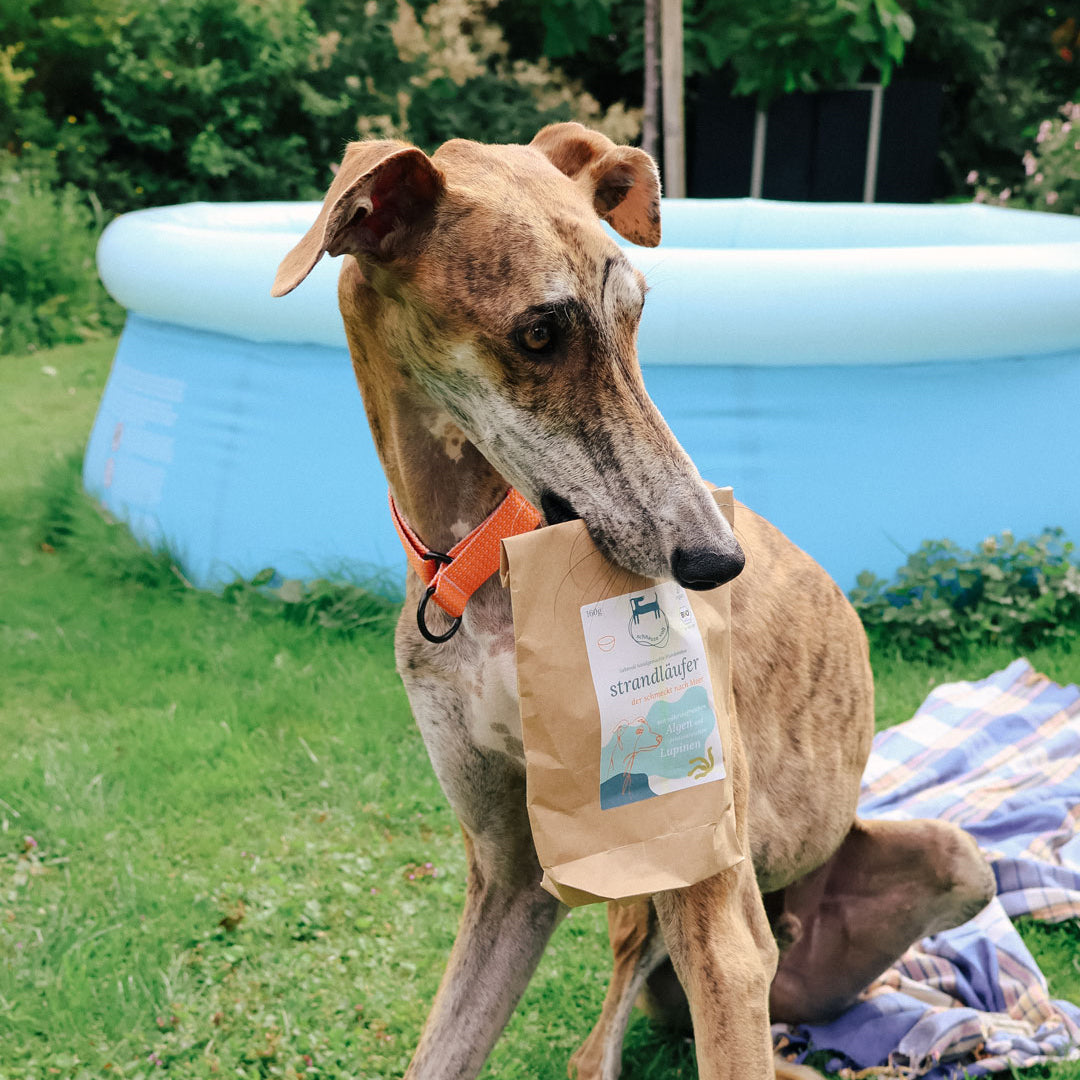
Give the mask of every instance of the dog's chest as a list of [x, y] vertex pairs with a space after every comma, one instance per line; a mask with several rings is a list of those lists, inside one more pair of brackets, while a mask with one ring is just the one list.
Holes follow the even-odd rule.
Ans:
[[405, 622], [407, 633], [398, 637], [399, 666], [419, 728], [437, 769], [441, 763], [458, 761], [471, 752], [493, 752], [523, 766], [524, 762], [512, 629], [463, 629], [448, 648], [436, 648], [420, 639]]
[[479, 749], [500, 751], [523, 763], [524, 759], [515, 656], [512, 644], [508, 648], [505, 639], [493, 637], [488, 641], [482, 637], [478, 643], [480, 660], [475, 669], [462, 673], [462, 680], [465, 718], [471, 740]]

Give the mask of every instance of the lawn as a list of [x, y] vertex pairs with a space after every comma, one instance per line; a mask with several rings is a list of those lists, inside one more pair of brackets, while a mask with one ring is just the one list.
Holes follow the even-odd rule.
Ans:
[[[115, 343], [104, 342], [2, 361], [0, 393], [7, 407], [0, 457], [0, 716], [4, 734], [0, 789], [0, 1080], [170, 1076], [386, 1078], [402, 1074], [442, 971], [464, 890], [464, 859], [457, 825], [438, 789], [392, 666], [391, 611], [374, 604], [360, 633], [329, 632], [249, 590], [228, 599], [189, 590], [167, 560], [138, 551], [122, 527], [103, 520], [78, 493], [78, 460]], [[512, 1080], [555, 1080], [599, 1011], [609, 969], [603, 909], [586, 907], [565, 919], [484, 1075]], [[907, 718], [933, 684], [952, 678], [982, 677], [1014, 658], [1007, 650], [925, 667], [876, 658], [881, 725]], [[654, 1033], [640, 1017], [630, 1031], [624, 1077], [651, 1080], [695, 1074], [690, 1043]], [[1077, 926], [1023, 928], [1059, 995], [1080, 1001]], [[1029, 653], [1032, 663], [1058, 681], [1080, 681], [1080, 653], [1063, 646]], [[1076, 1080], [1080, 1066], [1060, 1066], [1028, 1075]]]

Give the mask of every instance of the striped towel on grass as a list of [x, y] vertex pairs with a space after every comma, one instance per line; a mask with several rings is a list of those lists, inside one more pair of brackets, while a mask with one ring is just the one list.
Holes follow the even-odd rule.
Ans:
[[1080, 1059], [1080, 1005], [1051, 999], [1043, 976], [1009, 919], [1021, 915], [1055, 922], [1080, 916], [1080, 688], [1057, 686], [1021, 659], [981, 682], [946, 684], [934, 690], [911, 720], [878, 734], [864, 777], [859, 814], [867, 818], [937, 818], [952, 821], [972, 834], [993, 865], [998, 895], [984, 911], [963, 926], [920, 941], [863, 993], [859, 1002], [831, 1024], [793, 1027], [775, 1025], [773, 1035], [786, 1052], [823, 1049], [837, 1053], [829, 1068], [849, 1077], [926, 1077], [932, 1080], [973, 1077], [1050, 1060]]

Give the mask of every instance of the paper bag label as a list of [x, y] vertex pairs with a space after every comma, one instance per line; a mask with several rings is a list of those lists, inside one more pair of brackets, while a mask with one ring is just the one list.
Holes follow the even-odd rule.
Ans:
[[704, 645], [685, 591], [674, 582], [660, 582], [656, 586], [585, 605], [580, 608], [589, 662], [600, 714], [601, 732], [600, 807], [609, 809], [726, 777], [726, 772]]

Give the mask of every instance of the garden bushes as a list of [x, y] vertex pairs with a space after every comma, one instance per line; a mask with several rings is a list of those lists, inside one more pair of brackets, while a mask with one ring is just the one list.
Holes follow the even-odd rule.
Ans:
[[[96, 232], [113, 213], [177, 201], [315, 198], [326, 188], [347, 139], [358, 136], [408, 139], [427, 149], [461, 133], [486, 141], [525, 141], [547, 122], [578, 118], [624, 142], [638, 134], [641, 73], [643, 61], [641, 0], [232, 0], [0, 0], [0, 215], [5, 223], [0, 352], [82, 338], [113, 326], [116, 314], [92, 301], [102, 295], [85, 260]], [[964, 178], [975, 172], [1006, 203], [1060, 211], [1078, 206], [1075, 141], [1053, 110], [1080, 99], [1080, 35], [1076, 20], [1032, 0], [988, 0], [975, 11], [962, 0], [804, 0], [749, 6], [729, 0], [686, 4], [687, 72], [724, 67], [742, 92], [766, 97], [789, 88], [825, 87], [869, 73], [928, 72], [946, 85], [945, 138], [942, 155], [951, 193], [964, 192]], [[32, 208], [41, 225], [22, 222]]]
[[1080, 638], [1080, 571], [1073, 544], [1057, 529], [1048, 529], [1038, 537], [1018, 541], [1008, 532], [987, 539], [972, 552], [947, 540], [925, 541], [888, 582], [868, 572], [861, 574], [850, 596], [872, 643], [878, 648], [911, 660], [933, 660], [936, 655], [965, 655], [969, 650], [1002, 645], [1022, 651], [1053, 640]]
[[528, 140], [543, 123], [578, 118], [624, 140], [637, 136], [638, 118], [620, 105], [605, 107], [543, 58], [511, 59], [501, 28], [489, 19], [491, 0], [167, 0], [99, 0], [92, 19], [76, 0], [29, 0], [22, 18], [0, 0], [0, 40], [16, 39], [0, 53], [0, 98], [11, 105], [0, 117], [0, 144], [13, 154], [41, 152], [53, 162], [59, 179], [95, 193], [107, 213], [180, 201], [313, 198], [324, 192], [347, 139], [361, 136], [405, 138], [427, 149], [463, 132], [486, 141]]
[[58, 184], [50, 170], [25, 160], [0, 157], [0, 355], [25, 352], [64, 343], [89, 340], [120, 329], [124, 311], [107, 295], [96, 274], [94, 259], [96, 237], [102, 223], [102, 216], [73, 184]]
[[105, 221], [117, 212], [174, 202], [317, 198], [324, 192], [349, 137], [406, 138], [428, 149], [462, 132], [487, 141], [527, 141], [544, 123], [579, 118], [623, 141], [637, 137], [639, 116], [618, 102], [604, 106], [542, 57], [512, 59], [501, 29], [490, 18], [491, 0], [132, 0], [0, 0], [0, 213], [4, 234], [0, 296], [0, 354], [87, 338], [119, 323], [98, 282], [93, 263], [94, 241]]
[[995, 176], [982, 176], [974, 169], [968, 176], [968, 183], [975, 186], [975, 202], [990, 202], [1018, 208], [1080, 215], [1080, 102], [1070, 102], [1059, 108], [1058, 115], [1041, 121], [1034, 137], [1034, 148], [1025, 150], [1022, 157], [1024, 176], [1008, 186]]

